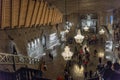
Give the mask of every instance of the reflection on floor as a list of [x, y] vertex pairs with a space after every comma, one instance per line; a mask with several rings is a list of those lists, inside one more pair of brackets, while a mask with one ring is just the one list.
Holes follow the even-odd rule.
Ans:
[[[58, 54], [56, 57], [55, 56], [53, 61], [49, 59], [49, 57], [47, 56], [44, 58], [47, 64], [47, 71], [44, 72], [43, 76], [50, 79], [55, 80], [56, 80], [56, 78], [60, 75], [64, 76], [64, 71], [66, 62], [61, 55], [61, 54], [63, 50], [61, 50], [61, 47], [58, 47], [57, 51], [58, 53], [56, 54]], [[90, 51], [90, 62], [89, 60], [87, 71], [89, 72], [91, 69], [94, 73], [96, 71], [96, 67], [98, 63], [98, 56], [103, 56], [104, 54], [103, 55], [104, 51], [104, 46], [100, 44], [96, 44], [98, 45], [92, 45], [88, 46]], [[77, 58], [74, 57], [75, 61], [76, 61], [72, 66], [70, 69], [71, 69], [71, 74], [73, 78], [73, 80], [84, 80], [84, 76], [83, 73], [86, 69], [85, 70], [81, 64], [81, 66], [76, 62], [78, 62]], [[92, 56], [94, 55], [94, 49], [97, 49], [98, 51], [98, 53], [96, 57]], [[73, 46], [70, 48], [74, 48], [74, 44]], [[74, 51], [74, 49], [70, 49], [73, 51]]]
[[74, 64], [72, 72], [73, 72], [73, 76], [78, 77], [83, 77], [84, 67], [81, 65], [80, 67], [78, 64]]

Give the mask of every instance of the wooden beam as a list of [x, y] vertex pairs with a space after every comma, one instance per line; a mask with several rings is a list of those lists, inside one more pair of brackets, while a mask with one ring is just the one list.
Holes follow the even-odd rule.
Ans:
[[12, 28], [12, 19], [13, 21], [12, 16], [12, 0], [10, 0], [10, 28]]
[[[35, 21], [33, 21], [35, 26], [37, 26], [36, 22], [37, 24], [37, 20], [39, 15], [39, 11], [41, 4], [42, 1], [39, 1], [38, 8], [36, 6], [36, 11], [35, 9], [36, 13]], [[35, 14], [34, 13], [34, 15], [35, 15]], [[33, 18], [33, 20], [34, 20], [34, 19]]]
[[0, 29], [2, 25], [1, 26], [2, 22], [2, 0], [0, 0]]
[[43, 23], [41, 24], [45, 25], [46, 24], [46, 20], [48, 13], [48, 4], [46, 4], [45, 12], [43, 16], [43, 22], [42, 20]]
[[13, 27], [18, 26], [19, 13], [20, 5], [20, 0], [12, 0], [12, 11], [11, 9], [12, 13], [12, 25], [11, 23], [12, 27], [13, 28], [15, 28]]
[[22, 26], [24, 26], [26, 14], [27, 12], [27, 8], [28, 0], [21, 0], [21, 4], [20, 13], [19, 23], [19, 27]]
[[52, 18], [53, 18], [52, 21], [52, 25], [56, 24], [55, 23], [56, 15], [56, 8], [54, 8], [54, 12]]
[[48, 26], [51, 22], [52, 18], [53, 8], [51, 6], [50, 9], [48, 20]]
[[29, 22], [27, 20], [27, 16], [29, 12], [28, 13], [30, 2], [30, 0], [28, 0], [27, 7], [25, 15], [24, 27], [27, 27], [26, 23]]
[[21, 5], [22, 1], [20, 0], [19, 9], [19, 10], [18, 14], [19, 12], [18, 17], [18, 27], [21, 27], [19, 26], [20, 24], [20, 17], [21, 13], [20, 15], [21, 11], [21, 7], [22, 3]]
[[42, 25], [44, 20], [45, 14], [46, 8], [47, 10], [47, 2], [44, 2], [44, 4], [43, 8], [42, 13], [39, 19], [39, 25]]
[[[38, 13], [36, 11], [37, 3], [40, 3], [36, 0], [34, 4], [34, 5], [31, 18], [30, 21], [30, 25], [28, 26], [32, 25], [31, 26], [35, 23], [33, 23], [35, 19], [36, 15], [34, 14]], [[35, 16], [34, 17], [34, 15], [35, 15]], [[34, 20], [33, 21], [33, 19], [34, 19]]]
[[51, 25], [53, 25], [54, 16], [55, 10], [55, 8], [53, 8], [51, 19]]
[[45, 22], [46, 25], [49, 25], [49, 21], [48, 23], [50, 12], [50, 7], [48, 7], [48, 10]]
[[44, 4], [43, 0], [42, 0], [40, 6], [37, 18], [36, 23], [36, 25], [39, 25], [39, 21], [41, 16], [41, 14], [43, 11], [42, 12], [44, 5]]
[[35, 2], [36, 1], [30, 0], [29, 0], [28, 11], [27, 12], [25, 25], [26, 27], [30, 27], [31, 25], [30, 26], [30, 22], [32, 15], [33, 10]]
[[2, 24], [1, 22], [2, 26], [0, 27], [4, 28], [8, 27], [6, 28], [10, 27], [10, 22], [11, 18], [10, 20], [11, 16], [10, 18], [11, 14], [11, 10], [10, 12], [11, 8], [11, 0], [2, 0]]

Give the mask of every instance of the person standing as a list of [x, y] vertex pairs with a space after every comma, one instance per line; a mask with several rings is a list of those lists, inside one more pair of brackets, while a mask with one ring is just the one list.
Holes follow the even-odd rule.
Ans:
[[88, 74], [87, 70], [85, 71], [84, 72], [84, 80], [86, 80], [88, 76]]
[[91, 69], [89, 72], [89, 77], [92, 78], [93, 73]]
[[95, 48], [94, 53], [95, 58], [96, 56], [96, 55], [98, 52]]
[[[14, 54], [12, 55], [17, 55], [18, 54], [17, 51], [16, 45], [14, 41], [14, 39], [9, 36], [7, 37], [10, 39], [9, 43], [8, 47], [9, 45], [9, 53]], [[16, 71], [16, 68], [14, 56], [12, 56], [13, 66], [13, 70]]]
[[120, 80], [120, 67], [119, 63], [114, 63], [113, 66], [113, 72], [111, 78], [111, 80]]

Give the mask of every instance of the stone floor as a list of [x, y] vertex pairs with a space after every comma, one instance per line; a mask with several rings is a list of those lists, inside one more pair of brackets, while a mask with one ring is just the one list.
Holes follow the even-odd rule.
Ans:
[[[43, 74], [43, 78], [44, 77], [48, 78], [52, 80], [56, 80], [56, 78], [60, 75], [64, 76], [62, 75], [64, 75], [64, 71], [66, 62], [61, 55], [61, 54], [63, 51], [63, 50], [60, 45], [57, 49], [57, 56], [53, 58], [55, 59], [52, 60], [50, 59], [48, 55], [47, 54], [45, 58], [44, 58], [46, 62], [47, 66], [47, 72], [46, 70]], [[90, 61], [88, 65], [88, 71], [91, 70], [94, 72], [95, 70], [96, 72], [96, 67], [98, 63], [98, 56], [97, 57], [94, 57], [93, 54], [94, 49], [97, 49], [98, 50], [98, 54], [99, 56], [99, 53], [104, 53], [104, 44], [97, 44], [93, 45], [88, 45], [90, 52]], [[84, 80], [84, 78], [83, 74], [84, 68], [81, 69], [78, 64], [74, 63], [74, 65], [72, 65], [71, 70], [71, 74], [73, 78], [73, 80]], [[73, 46], [75, 45], [70, 45], [71, 48], [75, 47]], [[74, 60], [75, 58], [77, 62], [77, 58], [74, 57]], [[75, 49], [71, 49], [72, 51]]]

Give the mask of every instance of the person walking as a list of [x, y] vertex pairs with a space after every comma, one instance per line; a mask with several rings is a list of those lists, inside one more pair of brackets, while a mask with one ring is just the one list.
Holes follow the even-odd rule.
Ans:
[[86, 80], [88, 76], [88, 74], [87, 70], [85, 71], [84, 72], [84, 80]]
[[96, 55], [98, 52], [95, 48], [94, 53], [95, 58], [96, 56]]

